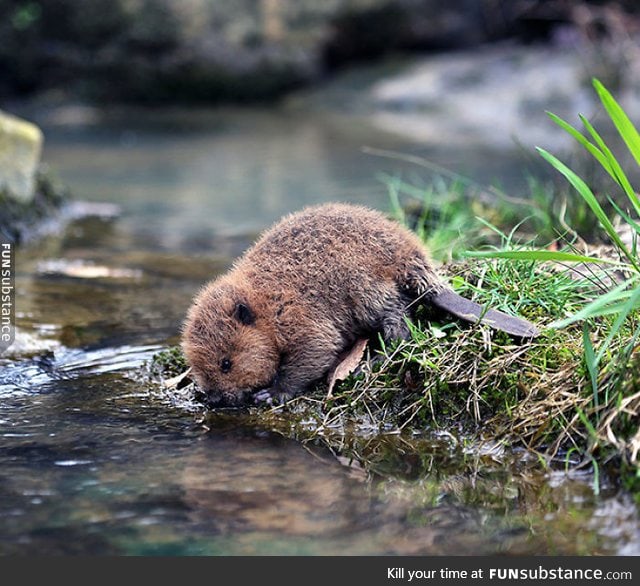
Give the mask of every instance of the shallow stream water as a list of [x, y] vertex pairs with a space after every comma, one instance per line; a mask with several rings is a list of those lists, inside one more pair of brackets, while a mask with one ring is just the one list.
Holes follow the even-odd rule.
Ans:
[[177, 342], [180, 323], [192, 296], [202, 283], [230, 265], [261, 229], [284, 213], [308, 204], [329, 200], [355, 201], [388, 210], [386, 189], [377, 176], [382, 172], [428, 182], [424, 170], [364, 154], [363, 145], [419, 154], [487, 183], [498, 176], [504, 185], [523, 185], [522, 177], [499, 172], [514, 167], [518, 153], [505, 153], [499, 162], [491, 152], [435, 151], [374, 130], [361, 121], [322, 114], [285, 110], [131, 113], [103, 116], [91, 111], [68, 109], [41, 119], [46, 137], [44, 158], [78, 199], [119, 204], [122, 213], [116, 219], [85, 219], [71, 224], [63, 235], [18, 251], [16, 280], [19, 338], [11, 356], [0, 357], [0, 554], [494, 554], [640, 554], [640, 523], [632, 500], [603, 479], [597, 491], [590, 473], [545, 472], [533, 456], [495, 447], [470, 447], [455, 432], [346, 438], [341, 450], [318, 441], [302, 443], [249, 424], [241, 415], [206, 415], [152, 390], [141, 380], [141, 365], [160, 349]]

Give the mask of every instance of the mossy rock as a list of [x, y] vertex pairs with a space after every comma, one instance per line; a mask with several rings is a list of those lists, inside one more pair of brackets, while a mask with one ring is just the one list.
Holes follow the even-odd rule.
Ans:
[[36, 184], [36, 174], [40, 160], [43, 138], [41, 130], [35, 125], [27, 121], [8, 114], [0, 110], [0, 192], [17, 201], [23, 203], [30, 203], [34, 196]]

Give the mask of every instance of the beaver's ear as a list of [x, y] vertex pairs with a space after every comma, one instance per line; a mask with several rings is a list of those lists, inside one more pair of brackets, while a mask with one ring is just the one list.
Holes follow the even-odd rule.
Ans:
[[253, 312], [248, 305], [241, 303], [237, 303], [235, 311], [235, 316], [238, 321], [245, 325], [253, 325], [255, 321], [255, 316]]

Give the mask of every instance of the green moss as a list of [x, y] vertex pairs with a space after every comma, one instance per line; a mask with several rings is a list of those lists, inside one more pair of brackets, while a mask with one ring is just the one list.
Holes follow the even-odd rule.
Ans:
[[174, 377], [189, 369], [181, 349], [179, 346], [172, 346], [153, 355], [151, 362], [148, 366], [152, 374], [162, 379], [166, 379]]

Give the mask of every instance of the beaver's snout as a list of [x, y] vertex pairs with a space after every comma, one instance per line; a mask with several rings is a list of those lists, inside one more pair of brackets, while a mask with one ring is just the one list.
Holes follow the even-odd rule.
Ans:
[[225, 393], [214, 390], [207, 390], [200, 393], [200, 398], [207, 408], [241, 408], [246, 406], [251, 403], [251, 391], [240, 391], [232, 393]]

